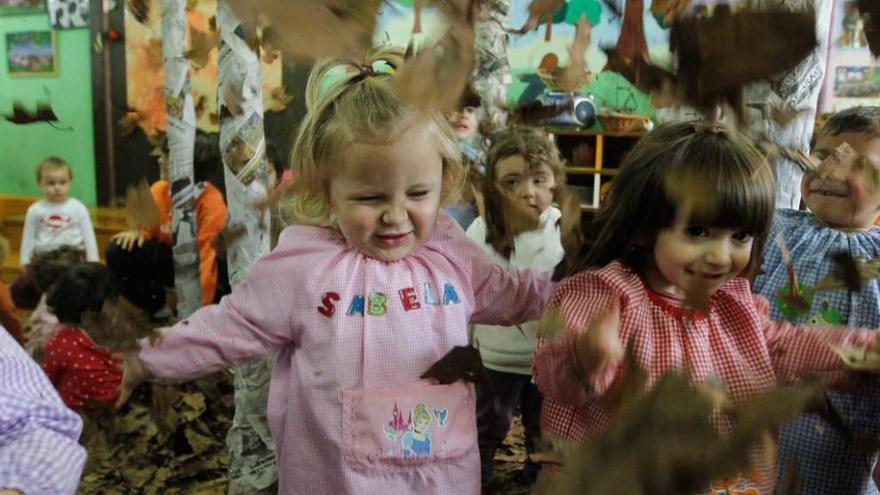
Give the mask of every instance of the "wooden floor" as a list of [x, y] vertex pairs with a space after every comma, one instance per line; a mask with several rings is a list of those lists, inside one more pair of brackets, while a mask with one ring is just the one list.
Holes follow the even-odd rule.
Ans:
[[[0, 269], [0, 277], [5, 283], [9, 283], [17, 277], [21, 270], [19, 254], [25, 215], [28, 207], [39, 198], [31, 196], [0, 195], [0, 233], [10, 241], [11, 247], [10, 252]], [[113, 235], [126, 229], [125, 211], [121, 208], [111, 208], [98, 207], [89, 209], [96, 236], [99, 252], [102, 259], [105, 247]]]

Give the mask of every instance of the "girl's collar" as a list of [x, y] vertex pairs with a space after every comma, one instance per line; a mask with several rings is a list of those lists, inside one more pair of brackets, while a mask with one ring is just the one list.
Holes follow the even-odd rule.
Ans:
[[[678, 306], [669, 301], [671, 298], [658, 292], [652, 287], [641, 273], [635, 273], [643, 285], [650, 300], [668, 314], [678, 319], [699, 320], [707, 319], [708, 314], [702, 311]], [[709, 299], [710, 312], [715, 309], [716, 295], [714, 292]]]

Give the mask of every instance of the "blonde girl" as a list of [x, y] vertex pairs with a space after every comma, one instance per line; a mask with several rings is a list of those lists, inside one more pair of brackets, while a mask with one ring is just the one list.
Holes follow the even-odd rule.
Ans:
[[[276, 446], [280, 493], [479, 493], [479, 470], [473, 386], [461, 381], [442, 386], [418, 377], [455, 346], [467, 345], [469, 320], [507, 325], [535, 318], [552, 289], [548, 278], [527, 272], [505, 271], [490, 263], [440, 208], [455, 196], [461, 169], [456, 138], [442, 116], [419, 110], [400, 99], [394, 88], [394, 72], [403, 57], [400, 50], [382, 49], [371, 54], [363, 66], [338, 61], [318, 63], [307, 83], [307, 114], [297, 136], [291, 161], [298, 184], [291, 207], [292, 217], [301, 223], [283, 230], [276, 248], [253, 267], [250, 277], [217, 305], [204, 308], [165, 332], [154, 347], [144, 342], [138, 358], [128, 357], [123, 400], [133, 385], [146, 378], [168, 381], [192, 379], [265, 353], [276, 353], [267, 414]], [[402, 413], [421, 403], [443, 426], [432, 433], [431, 455], [406, 457], [391, 445], [395, 432], [408, 428]]]
[[[694, 382], [721, 381], [734, 404], [780, 383], [794, 383], [802, 376], [815, 375], [840, 385], [846, 378], [842, 363], [832, 351], [830, 343], [866, 348], [876, 346], [873, 332], [835, 327], [807, 327], [769, 320], [767, 300], [751, 294], [748, 279], [741, 277], [754, 264], [772, 220], [774, 201], [773, 176], [765, 160], [746, 138], [715, 123], [695, 123], [663, 125], [644, 137], [631, 152], [613, 182], [605, 208], [596, 218], [597, 237], [582, 266], [584, 270], [559, 285], [547, 307], [562, 314], [566, 328], [555, 340], [539, 343], [534, 360], [535, 378], [545, 397], [541, 428], [547, 434], [577, 443], [588, 441], [607, 427], [615, 412], [604, 398], [627, 371], [622, 364], [623, 349], [628, 349], [635, 364], [647, 371], [649, 388], [666, 370], [687, 370]], [[772, 494], [774, 479], [774, 454], [755, 448], [752, 469], [724, 485], [732, 492]], [[728, 432], [734, 423], [730, 414], [720, 411], [712, 417], [719, 430]], [[691, 302], [709, 298], [699, 309]]]

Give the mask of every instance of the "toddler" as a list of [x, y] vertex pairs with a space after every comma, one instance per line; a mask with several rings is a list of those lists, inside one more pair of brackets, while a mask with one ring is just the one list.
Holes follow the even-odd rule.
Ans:
[[88, 312], [99, 313], [106, 302], [118, 298], [118, 289], [116, 280], [106, 267], [97, 263], [83, 263], [69, 270], [56, 282], [47, 297], [48, 307], [60, 322], [59, 327], [45, 344], [45, 356], [41, 363], [43, 369], [67, 406], [75, 410], [82, 409], [90, 399], [112, 405], [116, 402], [122, 378], [121, 360], [113, 356], [110, 351], [97, 345], [82, 326], [84, 314]]
[[138, 356], [127, 355], [122, 400], [143, 378], [186, 381], [267, 353], [275, 354], [267, 415], [276, 446], [280, 493], [479, 493], [479, 475], [474, 388], [462, 380], [443, 386], [419, 377], [454, 347], [468, 345], [468, 322], [510, 325], [536, 318], [552, 287], [548, 276], [504, 270], [488, 261], [452, 219], [439, 213], [441, 206], [454, 199], [461, 175], [460, 153], [454, 135], [442, 115], [424, 112], [403, 102], [394, 89], [394, 71], [404, 58], [401, 50], [382, 48], [372, 53], [365, 67], [336, 60], [318, 63], [309, 77], [306, 93], [308, 112], [297, 134], [292, 160], [296, 181], [290, 215], [302, 224], [285, 228], [275, 249], [253, 266], [249, 277], [217, 305], [205, 307], [163, 333], [154, 347], [144, 342]]
[[[540, 223], [536, 230], [522, 233], [515, 237], [509, 259], [499, 253], [486, 241], [487, 233], [486, 219], [478, 216], [467, 230], [467, 236], [481, 246], [490, 259], [501, 266], [551, 273], [564, 256], [558, 223], [561, 217], [561, 211], [552, 205], [555, 190], [564, 183], [564, 164], [552, 139], [539, 128], [515, 127], [493, 135], [493, 144], [487, 155], [488, 177], [507, 194], [533, 210]], [[495, 451], [507, 435], [515, 409], [519, 406], [524, 428], [527, 454], [535, 453], [535, 443], [540, 437], [539, 420], [542, 398], [532, 380], [531, 361], [536, 342], [535, 324], [530, 322], [513, 329], [483, 325], [474, 325], [472, 339], [480, 351], [492, 385], [477, 388], [477, 415], [483, 491], [487, 491], [490, 484]], [[538, 473], [539, 465], [527, 459], [523, 472], [526, 481], [534, 482]]]
[[37, 181], [43, 193], [43, 198], [30, 206], [27, 211], [22, 236], [20, 254], [22, 274], [10, 287], [11, 293], [16, 306], [21, 309], [32, 309], [36, 306], [41, 294], [34, 286], [32, 270], [29, 264], [34, 254], [41, 251], [47, 251], [62, 246], [72, 246], [84, 251], [87, 261], [98, 262], [99, 258], [96, 240], [90, 217], [86, 208], [79, 200], [69, 197], [70, 184], [73, 178], [72, 170], [68, 163], [57, 157], [48, 157], [38, 165], [36, 172]]
[[[880, 186], [877, 182], [880, 164], [880, 107], [857, 107], [834, 114], [819, 132], [813, 154], [822, 162], [818, 169], [805, 173], [801, 185], [802, 198], [810, 211], [782, 209], [776, 212], [769, 240], [782, 236], [789, 250], [800, 287], [794, 288], [807, 298], [807, 307], [792, 306], [782, 295], [792, 293], [780, 246], [770, 241], [764, 249], [763, 274], [757, 277], [752, 290], [771, 301], [769, 316], [798, 324], [810, 322], [871, 328], [880, 328], [880, 286], [874, 278], [859, 292], [841, 290], [804, 293], [803, 289], [814, 285], [832, 270], [832, 256], [839, 253], [869, 259], [880, 257], [880, 228], [873, 225], [880, 215]], [[880, 434], [880, 384], [871, 378], [850, 391], [830, 391], [826, 397], [827, 410], [806, 413], [783, 428], [780, 435], [778, 480], [793, 479], [793, 493], [804, 494], [832, 493], [842, 495], [877, 494], [878, 490], [871, 477], [871, 470], [877, 458], [877, 447], [868, 447]], [[873, 162], [859, 166], [859, 155]]]
[[474, 92], [472, 87], [468, 85], [457, 111], [447, 112], [446, 118], [459, 141], [466, 177], [461, 199], [458, 203], [447, 208], [446, 213], [453, 217], [463, 229], [467, 229], [478, 214], [471, 185], [479, 177], [483, 175], [485, 158], [482, 152], [472, 145], [477, 129], [477, 115], [480, 104], [479, 96]]

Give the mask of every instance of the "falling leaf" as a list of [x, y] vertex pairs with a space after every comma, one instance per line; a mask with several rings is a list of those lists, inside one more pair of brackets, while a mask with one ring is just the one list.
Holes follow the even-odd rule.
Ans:
[[190, 49], [185, 53], [185, 57], [190, 60], [193, 66], [197, 68], [202, 68], [208, 65], [211, 53], [219, 46], [219, 33], [216, 31], [203, 32], [190, 26]]
[[662, 19], [663, 27], [672, 25], [675, 19], [685, 12], [690, 6], [693, 0], [653, 0], [651, 4], [651, 13], [655, 18]]
[[106, 300], [98, 313], [90, 311], [83, 314], [82, 321], [82, 327], [98, 346], [118, 352], [130, 352], [140, 349], [139, 339], [158, 336], [158, 332], [147, 320], [143, 313], [135, 308], [124, 305], [120, 300]]
[[8, 239], [1, 234], [0, 235], [0, 264], [2, 264], [7, 257], [10, 251], [10, 243]]
[[243, 24], [252, 26], [259, 25], [258, 18], [267, 19], [277, 36], [272, 43], [289, 60], [308, 63], [320, 58], [331, 57], [360, 61], [372, 45], [372, 36], [381, 0], [297, 0], [282, 2], [271, 0], [230, 0], [229, 5]]
[[677, 79], [687, 97], [697, 109], [711, 109], [720, 103], [730, 104], [743, 122], [742, 87], [751, 82], [764, 79], [795, 67], [817, 46], [815, 27], [815, 13], [811, 11], [795, 12], [743, 10], [732, 13], [728, 5], [718, 5], [710, 17], [681, 17], [673, 24], [670, 36], [670, 43], [678, 62]]
[[34, 112], [29, 112], [19, 100], [13, 103], [13, 113], [4, 116], [5, 119], [15, 124], [21, 125], [42, 122], [53, 123], [59, 120], [50, 104], [43, 102], [38, 102]]
[[479, 385], [486, 385], [491, 383], [485, 370], [479, 350], [471, 346], [456, 346], [442, 358], [431, 366], [420, 378], [425, 379], [431, 378], [435, 379], [441, 384], [449, 384], [461, 380], [469, 381]]
[[148, 24], [151, 3], [147, 0], [126, 0], [126, 6], [130, 12], [139, 23], [144, 24]]
[[224, 110], [229, 112], [232, 116], [241, 116], [244, 112], [242, 105], [241, 98], [234, 88], [232, 84], [226, 84], [223, 89], [223, 93], [221, 113], [221, 118]]
[[778, 101], [774, 103], [767, 102], [761, 103], [751, 103], [747, 106], [759, 110], [764, 118], [773, 122], [784, 129], [792, 120], [808, 113], [811, 110], [807, 108], [796, 108], [786, 102]]
[[564, 330], [566, 325], [566, 320], [564, 316], [560, 311], [553, 308], [547, 308], [542, 315], [541, 319], [536, 323], [536, 333], [539, 338], [543, 338], [551, 341], [555, 340], [558, 336], [564, 334]]
[[875, 258], [867, 261], [859, 257], [855, 257], [847, 252], [839, 252], [831, 255], [832, 266], [831, 271], [813, 287], [813, 291], [844, 289], [855, 292], [860, 291], [872, 280], [880, 277], [880, 258]]
[[137, 111], [129, 111], [119, 120], [120, 132], [122, 136], [131, 136], [143, 120], [143, 116]]
[[483, 193], [485, 213], [484, 220], [486, 224], [486, 240], [502, 257], [510, 258], [514, 248], [514, 238], [521, 233], [536, 230], [539, 225], [539, 217], [536, 211], [510, 195], [498, 184], [494, 181], [486, 180]]
[[582, 222], [581, 197], [573, 188], [566, 186], [560, 186], [555, 193], [555, 201], [561, 211], [562, 215], [559, 221], [561, 243], [565, 253], [565, 258], [563, 262], [568, 271], [574, 268], [575, 263], [581, 255], [585, 240], [585, 235], [583, 231]]
[[268, 111], [279, 112], [284, 110], [293, 99], [293, 96], [288, 94], [283, 86], [279, 86], [272, 89], [270, 93], [270, 101], [264, 110]]
[[721, 435], [710, 420], [717, 400], [709, 394], [696, 392], [688, 376], [682, 373], [670, 372], [660, 377], [650, 390], [645, 392], [642, 383], [644, 372], [638, 370], [622, 380], [634, 382], [623, 387], [626, 391], [618, 411], [607, 430], [577, 448], [568, 450], [558, 474], [540, 478], [534, 493], [561, 495], [587, 493], [594, 495], [640, 494], [645, 495], [702, 492], [714, 481], [741, 473], [752, 473], [753, 478], [761, 478], [750, 466], [750, 456], [755, 445], [765, 445], [769, 431], [801, 413], [805, 407], [822, 390], [818, 385], [812, 384], [796, 388], [777, 388], [741, 402], [724, 411], [736, 419], [736, 425], [731, 435]]
[[153, 199], [150, 188], [146, 180], [143, 177], [141, 180], [129, 186], [127, 190], [125, 207], [126, 209], [126, 219], [129, 229], [138, 231], [151, 228], [156, 227], [160, 224], [159, 211]]
[[471, 0], [445, 0], [435, 5], [447, 21], [447, 31], [435, 44], [414, 55], [400, 67], [394, 81], [400, 95], [411, 104], [420, 108], [444, 112], [457, 110], [468, 83], [474, 61], [474, 30], [473, 26], [474, 6]]

